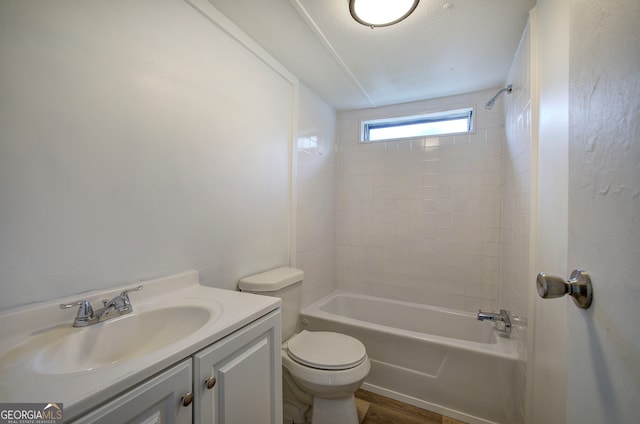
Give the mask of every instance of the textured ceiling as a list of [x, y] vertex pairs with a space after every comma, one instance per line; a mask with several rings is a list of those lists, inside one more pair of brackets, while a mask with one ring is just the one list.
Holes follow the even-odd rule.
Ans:
[[421, 0], [415, 12], [405, 20], [393, 26], [372, 29], [359, 24], [350, 17], [347, 0], [208, 0], [217, 8], [333, 107], [339, 110], [369, 107], [453, 95], [505, 85], [505, 79], [527, 21], [529, 11], [535, 4], [535, 0]]

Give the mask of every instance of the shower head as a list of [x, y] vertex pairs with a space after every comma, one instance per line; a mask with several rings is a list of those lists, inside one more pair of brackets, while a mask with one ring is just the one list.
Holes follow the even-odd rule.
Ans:
[[512, 91], [512, 86], [510, 83], [508, 86], [498, 91], [485, 105], [485, 109], [490, 110], [492, 109], [496, 101], [500, 96], [500, 95], [506, 91], [509, 95]]

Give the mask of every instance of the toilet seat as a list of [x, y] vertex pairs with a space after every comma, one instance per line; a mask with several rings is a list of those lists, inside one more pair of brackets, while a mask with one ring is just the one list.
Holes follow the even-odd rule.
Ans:
[[363, 344], [358, 340], [352, 337], [339, 333], [318, 331], [319, 332], [311, 332], [305, 330], [292, 337], [287, 343], [287, 350], [290, 357], [295, 361], [303, 365], [317, 369], [332, 370], [343, 370], [352, 368], [364, 362], [366, 357], [366, 350]]

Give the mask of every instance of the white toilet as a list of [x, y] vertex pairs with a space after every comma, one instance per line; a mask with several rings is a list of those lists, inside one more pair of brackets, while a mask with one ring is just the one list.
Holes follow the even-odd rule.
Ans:
[[354, 393], [364, 381], [370, 370], [370, 364], [364, 345], [358, 340], [347, 335], [331, 332], [311, 332], [304, 330], [296, 334], [296, 328], [300, 306], [301, 288], [304, 272], [298, 269], [282, 267], [241, 279], [239, 285], [240, 291], [279, 297], [282, 299], [282, 338], [283, 392], [284, 406], [283, 411], [284, 423], [307, 424], [357, 424], [358, 420], [354, 397]]

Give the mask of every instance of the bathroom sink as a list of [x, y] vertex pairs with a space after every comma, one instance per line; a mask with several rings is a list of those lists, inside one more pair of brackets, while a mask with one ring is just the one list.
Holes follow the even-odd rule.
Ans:
[[32, 367], [34, 371], [47, 374], [65, 374], [85, 372], [135, 359], [173, 344], [190, 335], [209, 322], [212, 317], [212, 311], [204, 306], [181, 306], [156, 309], [131, 314], [83, 328], [76, 328], [68, 326], [54, 328], [40, 335], [30, 342], [34, 352]]
[[64, 404], [65, 422], [70, 421], [164, 370], [181, 362], [259, 318], [281, 306], [274, 298], [203, 286], [199, 281], [199, 274], [193, 270], [176, 275], [143, 282], [144, 290], [131, 295], [130, 302], [134, 311], [79, 327], [73, 326], [80, 311], [76, 307], [60, 308], [61, 304], [74, 304], [81, 297], [97, 307], [102, 299], [115, 299], [132, 286], [126, 285], [57, 299], [0, 312], [0, 403], [24, 402], [26, 398], [47, 401], [54, 399]]

